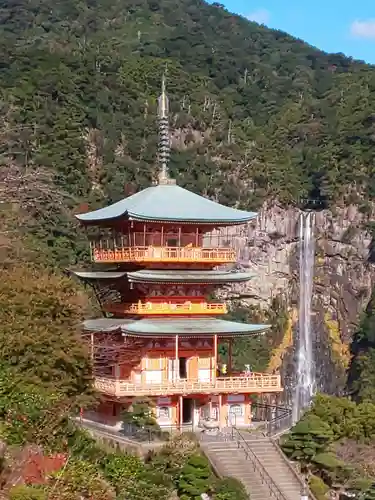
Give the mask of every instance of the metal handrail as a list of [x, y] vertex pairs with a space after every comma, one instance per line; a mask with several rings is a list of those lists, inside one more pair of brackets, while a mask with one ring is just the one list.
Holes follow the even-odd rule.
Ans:
[[242, 448], [244, 450], [246, 459], [249, 459], [253, 466], [255, 471], [259, 474], [262, 482], [266, 484], [269, 490], [271, 495], [275, 497], [276, 500], [287, 500], [287, 498], [281, 491], [271, 477], [256, 455], [251, 449], [249, 445], [240, 432], [236, 427], [232, 427], [232, 439], [235, 440], [235, 434], [237, 437], [237, 444], [238, 448]]
[[[284, 432], [288, 430], [292, 425], [292, 410], [287, 408], [283, 408], [281, 414], [267, 421], [266, 425], [267, 429], [266, 435], [270, 437], [276, 435], [280, 431]], [[283, 429], [281, 424], [285, 422], [287, 424]], [[275, 428], [276, 432], [272, 432]]]
[[[301, 486], [301, 491], [306, 491], [310, 499], [311, 500], [316, 500], [316, 498], [306, 483], [295, 468], [293, 466], [285, 455], [275, 437], [272, 432], [273, 424], [286, 421], [289, 424], [283, 428], [281, 432], [285, 432], [291, 428], [292, 424], [292, 409], [287, 407], [278, 407], [278, 409], [282, 411], [282, 414], [274, 418], [267, 422], [267, 431], [265, 434], [269, 437], [271, 442], [281, 458], [288, 468], [293, 474], [298, 481]], [[280, 427], [277, 428], [280, 430]]]
[[275, 439], [271, 439], [271, 441], [273, 445], [277, 451], [279, 455], [283, 460], [286, 465], [288, 466], [289, 470], [293, 473], [294, 477], [298, 480], [301, 486], [301, 490], [307, 492], [308, 496], [309, 496], [310, 500], [316, 500], [316, 498], [313, 494], [308, 486], [308, 485], [303, 479], [298, 472], [293, 466], [283, 452], [278, 443]]

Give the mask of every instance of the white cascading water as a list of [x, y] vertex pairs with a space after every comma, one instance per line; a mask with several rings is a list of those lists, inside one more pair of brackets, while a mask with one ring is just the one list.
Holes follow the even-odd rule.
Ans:
[[296, 355], [297, 359], [295, 392], [293, 398], [293, 423], [297, 422], [301, 416], [303, 412], [310, 404], [315, 391], [315, 376], [311, 322], [313, 285], [315, 254], [315, 239], [314, 235], [315, 215], [314, 211], [309, 211], [300, 213], [299, 224], [300, 250], [299, 255], [300, 277], [299, 316], [298, 334], [296, 345]]

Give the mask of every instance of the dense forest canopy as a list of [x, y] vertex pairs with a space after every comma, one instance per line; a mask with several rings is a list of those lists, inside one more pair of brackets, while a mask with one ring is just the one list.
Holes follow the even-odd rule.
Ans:
[[18, 203], [25, 219], [23, 225], [36, 242], [46, 242], [51, 263], [65, 263], [85, 256], [70, 215], [83, 203], [94, 206], [119, 199], [125, 194], [149, 185], [155, 177], [157, 133], [155, 116], [162, 72], [166, 71], [171, 108], [170, 116], [173, 151], [170, 168], [180, 185], [229, 204], [255, 208], [266, 198], [277, 198], [286, 203], [299, 203], [300, 198], [313, 197], [330, 204], [347, 200], [359, 202], [366, 210], [366, 202], [374, 193], [374, 136], [375, 68], [340, 54], [326, 54], [282, 32], [268, 29], [228, 12], [216, 4], [209, 5], [199, 0], [131, 0], [56, 1], [23, 0], [2, 5], [0, 23], [2, 61], [0, 69], [1, 115], [1, 180], [6, 189], [0, 194], [11, 204]]
[[[52, 475], [44, 485], [14, 491], [13, 500], [28, 498], [77, 500], [83, 498], [168, 499], [173, 489], [184, 495], [196, 487], [187, 480], [199, 472], [216, 500], [240, 500], [240, 486], [214, 480], [206, 461], [179, 443], [142, 465], [135, 457], [107, 454], [73, 426], [68, 418], [73, 408], [93, 401], [88, 350], [79, 343], [77, 325], [89, 305], [79, 286], [61, 277], [60, 270], [74, 262], [84, 262], [87, 257], [86, 239], [73, 220], [73, 213], [109, 203], [153, 183], [157, 172], [157, 139], [156, 106], [162, 74], [166, 74], [169, 99], [172, 152], [169, 169], [180, 185], [229, 205], [253, 209], [268, 199], [277, 199], [285, 204], [299, 205], [302, 199], [314, 198], [326, 205], [354, 202], [367, 212], [375, 194], [375, 68], [340, 54], [326, 54], [282, 32], [269, 29], [199, 0], [10, 0], [0, 5], [0, 262], [2, 277], [0, 345], [4, 360], [0, 367], [0, 438], [15, 446], [42, 445], [45, 452], [62, 452], [70, 460], [58, 476]], [[373, 329], [375, 307], [372, 299], [353, 342], [350, 390], [359, 403], [349, 405], [352, 426], [338, 434], [334, 418], [347, 405], [318, 399], [313, 417], [326, 421], [326, 446], [319, 450], [332, 469], [331, 446], [345, 448], [350, 440], [374, 436], [373, 388], [375, 349]], [[246, 348], [253, 352], [252, 365], [265, 370], [273, 343], [266, 337], [236, 345], [235, 355], [239, 364]], [[310, 456], [305, 465], [323, 490], [339, 476], [325, 476], [325, 465]], [[267, 314], [272, 325], [272, 340], [276, 345], [288, 319], [281, 306]], [[309, 421], [304, 433], [294, 429], [289, 446], [292, 454], [296, 439], [306, 438], [309, 444], [322, 437]], [[0, 480], [12, 485], [9, 467], [0, 456]], [[239, 320], [247, 321], [256, 311], [232, 311]], [[327, 415], [316, 414], [321, 400]], [[358, 434], [366, 422], [368, 431]]]

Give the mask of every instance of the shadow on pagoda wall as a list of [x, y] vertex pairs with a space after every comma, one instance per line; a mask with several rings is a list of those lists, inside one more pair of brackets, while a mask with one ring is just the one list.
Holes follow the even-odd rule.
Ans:
[[230, 228], [228, 226], [214, 229], [210, 225], [206, 226], [199, 225], [199, 227], [192, 225], [152, 224], [119, 222], [111, 227], [87, 228], [88, 237], [93, 244], [97, 244], [110, 249], [132, 247], [145, 247], [149, 246], [160, 247], [183, 247], [187, 246], [208, 248], [223, 247], [232, 247], [233, 240], [237, 237], [246, 235], [248, 231], [248, 224], [243, 224]]
[[143, 339], [128, 337], [124, 338], [121, 334], [107, 333], [96, 333], [95, 338], [90, 335], [86, 335], [86, 342], [94, 341], [93, 345], [90, 345], [90, 349], [93, 354], [94, 376], [131, 382], [135, 384], [147, 385], [180, 379], [193, 380], [211, 380], [215, 378], [216, 372], [213, 339], [189, 339], [179, 341], [178, 356], [176, 360], [176, 339]]
[[215, 315], [227, 313], [227, 305], [222, 301], [211, 301], [206, 298], [215, 291], [215, 287], [204, 284], [168, 284], [156, 283], [151, 286], [147, 284], [130, 282], [125, 278], [106, 282], [94, 283], [93, 285], [96, 296], [105, 317], [127, 317], [135, 320], [144, 315], [202, 315]]
[[[124, 338], [120, 332], [97, 332], [95, 334], [87, 333], [83, 335], [84, 340], [88, 346], [90, 351], [93, 364], [93, 372], [94, 376], [102, 376], [127, 379], [131, 377], [133, 371], [141, 362], [146, 343], [144, 339], [131, 338], [131, 337]], [[119, 372], [120, 367], [121, 373]]]

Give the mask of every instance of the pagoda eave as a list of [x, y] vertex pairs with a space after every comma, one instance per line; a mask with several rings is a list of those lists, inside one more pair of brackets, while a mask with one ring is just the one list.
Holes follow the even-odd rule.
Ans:
[[83, 224], [107, 224], [119, 219], [124, 218], [133, 221], [173, 224], [179, 223], [184, 224], [236, 225], [245, 224], [256, 217], [257, 213], [224, 206], [218, 203], [198, 195], [174, 184], [170, 185], [158, 185], [145, 189], [118, 202], [106, 207], [90, 212], [74, 215]]
[[205, 285], [208, 284], [223, 284], [248, 281], [253, 278], [253, 273], [207, 270], [194, 271], [174, 270], [157, 270], [145, 269], [136, 271], [81, 271], [67, 270], [67, 272], [85, 281], [114, 281], [125, 277], [131, 283], [173, 284], [187, 284], [192, 283]]
[[272, 325], [257, 325], [238, 323], [219, 319], [192, 317], [187, 318], [151, 318], [135, 320], [133, 319], [122, 319], [102, 318], [95, 320], [87, 320], [83, 322], [83, 329], [92, 332], [121, 332], [122, 335], [127, 337], [154, 338], [166, 338], [178, 335], [185, 338], [204, 337], [211, 337], [215, 335], [220, 338], [240, 337], [264, 334]]
[[225, 227], [243, 225], [249, 222], [257, 216], [256, 214], [249, 218], [243, 219], [221, 220], [189, 219], [189, 220], [180, 218], [178, 219], [166, 219], [136, 216], [129, 216], [124, 214], [114, 217], [95, 220], [88, 220], [80, 218], [79, 213], [74, 216], [83, 226], [98, 226], [111, 227], [115, 223], [121, 220], [128, 222], [135, 222], [152, 224], [169, 225], [199, 226]]

